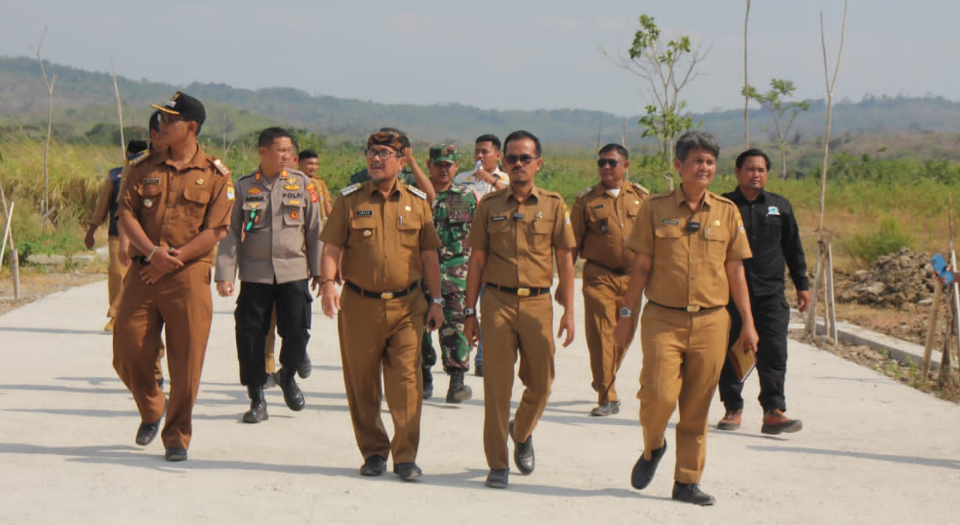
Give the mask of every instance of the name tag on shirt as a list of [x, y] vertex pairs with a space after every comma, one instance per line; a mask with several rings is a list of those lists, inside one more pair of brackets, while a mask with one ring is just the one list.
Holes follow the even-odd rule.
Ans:
[[361, 217], [373, 216], [373, 211], [371, 210], [357, 210], [355, 214], [356, 216]]

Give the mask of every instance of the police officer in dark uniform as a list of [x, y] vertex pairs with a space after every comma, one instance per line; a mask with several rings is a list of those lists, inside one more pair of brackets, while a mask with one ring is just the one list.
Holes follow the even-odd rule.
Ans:
[[305, 359], [311, 321], [310, 314], [312, 298], [308, 286], [308, 278], [313, 278], [313, 289], [319, 288], [320, 262], [320, 213], [317, 191], [308, 177], [301, 172], [285, 168], [292, 154], [291, 136], [284, 129], [273, 127], [262, 131], [259, 138], [260, 166], [256, 171], [240, 179], [236, 186], [240, 201], [233, 211], [229, 233], [221, 242], [217, 260], [216, 279], [218, 293], [222, 296], [232, 296], [234, 277], [239, 266], [241, 285], [235, 313], [237, 346], [241, 383], [247, 387], [251, 403], [250, 410], [243, 415], [243, 422], [258, 423], [268, 418], [263, 390], [268, 376], [265, 367], [264, 344], [275, 304], [278, 331], [282, 339], [280, 359], [282, 367], [275, 375], [276, 382], [281, 387], [287, 407], [295, 411], [302, 410], [305, 404], [303, 395], [295, 380], [296, 373]]
[[[795, 216], [790, 202], [782, 196], [765, 190], [770, 166], [770, 158], [760, 149], [749, 149], [736, 158], [737, 189], [723, 195], [733, 201], [739, 208], [754, 257], [743, 262], [753, 315], [760, 339], [756, 355], [756, 368], [760, 383], [759, 401], [764, 411], [761, 433], [772, 434], [796, 432], [802, 429], [802, 421], [785, 417], [786, 408], [784, 387], [787, 359], [787, 341], [790, 312], [784, 293], [784, 274], [787, 267], [797, 291], [798, 311], [805, 312], [810, 302], [810, 296], [805, 257]], [[718, 391], [727, 413], [716, 427], [721, 430], [734, 430], [740, 427], [744, 401], [741, 395], [742, 385], [729, 358], [721, 373]], [[731, 317], [730, 345], [737, 340], [742, 322], [735, 305], [727, 306]]]

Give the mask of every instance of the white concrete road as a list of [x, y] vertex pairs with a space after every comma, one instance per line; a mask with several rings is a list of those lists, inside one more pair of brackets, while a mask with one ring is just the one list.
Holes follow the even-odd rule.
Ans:
[[[803, 419], [806, 428], [797, 434], [772, 437], [761, 435], [756, 378], [751, 378], [745, 397], [749, 400], [742, 430], [732, 433], [710, 432], [703, 488], [717, 497], [717, 505], [707, 509], [670, 501], [674, 454], [669, 450], [652, 485], [640, 493], [629, 486], [629, 474], [641, 447], [636, 393], [640, 354], [638, 342], [631, 347], [618, 383], [624, 406], [618, 417], [592, 418], [587, 415], [594, 403], [582, 326], [572, 347], [558, 350], [554, 394], [535, 435], [537, 471], [528, 477], [513, 471], [509, 490], [489, 490], [482, 485], [487, 471], [482, 450], [482, 382], [472, 375], [467, 378], [476, 398], [459, 406], [443, 403], [446, 380], [438, 368], [437, 397], [424, 405], [419, 463], [425, 474], [417, 483], [402, 483], [391, 472], [375, 480], [357, 475], [362, 460], [355, 446], [342, 385], [335, 323], [316, 312], [310, 349], [315, 374], [303, 382], [308, 407], [298, 414], [287, 410], [277, 389], [268, 390], [270, 421], [254, 426], [238, 422], [249, 403], [237, 379], [231, 300], [215, 298], [214, 322], [195, 418], [195, 432], [187, 463], [165, 463], [160, 439], [144, 449], [133, 444], [139, 420], [131, 397], [111, 369], [111, 336], [103, 332], [106, 284], [102, 282], [55, 294], [0, 317], [0, 486], [0, 524], [116, 524], [375, 523], [381, 524], [542, 523], [832, 523], [957, 523], [960, 506], [960, 407], [936, 399], [815, 348], [792, 341], [787, 390], [790, 415]], [[722, 406], [715, 400], [710, 423], [722, 417]], [[666, 438], [674, 443], [672, 422]]]

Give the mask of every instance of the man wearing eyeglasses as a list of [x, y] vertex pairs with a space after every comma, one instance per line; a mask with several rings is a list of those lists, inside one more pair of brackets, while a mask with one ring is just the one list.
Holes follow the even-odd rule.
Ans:
[[[127, 274], [117, 314], [114, 336], [114, 367], [136, 401], [141, 419], [136, 438], [136, 444], [147, 445], [155, 438], [164, 411], [167, 417], [162, 433], [166, 461], [185, 461], [192, 433], [192, 410], [196, 399], [212, 318], [212, 299], [210, 291], [210, 267], [214, 245], [226, 235], [235, 196], [230, 172], [219, 160], [209, 156], [197, 143], [197, 136], [205, 119], [205, 109], [200, 101], [178, 91], [164, 105], [152, 105], [161, 111], [160, 136], [164, 147], [132, 166], [120, 198], [118, 214], [120, 227], [128, 238], [134, 264]], [[171, 381], [169, 403], [154, 377], [155, 343], [166, 324], [167, 357]]]
[[[408, 140], [408, 145], [402, 153], [406, 160], [397, 177], [399, 181], [409, 186], [419, 189], [427, 195], [428, 202], [432, 203], [435, 198], [435, 193], [429, 181], [428, 177], [421, 169], [414, 156], [407, 136], [403, 131], [392, 127], [382, 127], [378, 131], [393, 133], [401, 136]], [[371, 178], [367, 167], [351, 175], [349, 180], [350, 184], [362, 183], [367, 181]]]
[[[508, 435], [514, 442], [514, 461], [521, 473], [530, 474], [536, 469], [532, 434], [546, 406], [554, 376], [554, 343], [552, 331], [553, 316], [550, 289], [553, 279], [553, 255], [560, 275], [556, 299], [564, 308], [557, 337], [564, 337], [563, 346], [568, 346], [574, 338], [573, 283], [573, 251], [576, 246], [573, 232], [565, 215], [565, 204], [560, 194], [535, 187], [535, 177], [543, 165], [540, 140], [530, 132], [521, 130], [509, 134], [504, 141], [504, 165], [510, 176], [510, 187], [487, 195], [477, 207], [468, 242], [471, 252], [467, 283], [464, 334], [472, 344], [480, 337], [475, 308], [481, 286], [485, 287], [481, 308], [484, 320], [483, 339], [486, 353], [484, 376], [484, 447], [489, 470], [486, 487], [504, 489], [509, 485]], [[525, 387], [514, 421], [510, 418], [512, 386], [518, 356], [520, 361], [518, 374]]]
[[268, 419], [264, 388], [267, 381], [265, 342], [268, 331], [272, 331], [271, 318], [275, 307], [277, 328], [282, 340], [280, 359], [282, 367], [273, 377], [283, 392], [284, 402], [292, 411], [300, 411], [306, 406], [303, 394], [294, 377], [305, 361], [310, 325], [310, 288], [319, 288], [320, 262], [320, 206], [317, 191], [308, 177], [301, 172], [287, 169], [293, 148], [289, 132], [272, 126], [261, 131], [258, 142], [260, 164], [257, 170], [239, 180], [237, 186], [241, 201], [234, 209], [228, 234], [220, 244], [215, 279], [218, 293], [223, 297], [233, 296], [235, 276], [239, 273], [241, 283], [235, 313], [235, 332], [241, 384], [246, 386], [251, 408], [241, 417], [244, 423], [259, 423]]
[[[422, 401], [421, 339], [425, 323], [433, 331], [443, 322], [438, 250], [442, 245], [435, 229], [426, 193], [398, 182], [397, 175], [407, 159], [403, 153], [410, 146], [407, 138], [395, 132], [378, 132], [368, 137], [366, 155], [369, 181], [348, 186], [343, 189], [322, 232], [321, 285], [323, 313], [331, 318], [337, 315], [345, 388], [356, 440], [364, 461], [359, 474], [366, 476], [382, 476], [389, 455], [393, 453], [394, 471], [404, 482], [417, 479], [423, 473], [416, 463], [419, 442]], [[382, 391], [393, 419], [394, 436], [392, 440], [385, 430], [380, 417]], [[338, 294], [335, 281], [342, 257], [343, 295]], [[420, 290], [420, 279], [425, 280], [431, 300], [429, 307]]]
[[713, 505], [716, 499], [699, 488], [704, 466], [708, 411], [726, 355], [730, 318], [725, 308], [731, 295], [743, 320], [738, 351], [755, 351], [758, 339], [751, 312], [743, 261], [752, 255], [738, 208], [732, 201], [706, 190], [715, 177], [719, 145], [712, 135], [699, 131], [689, 131], [676, 141], [674, 166], [683, 181], [678, 189], [650, 197], [643, 205], [626, 247], [637, 253], [613, 337], [617, 345], [628, 346], [635, 330], [632, 317], [645, 291], [647, 300], [640, 320], [643, 358], [638, 395], [644, 450], [632, 470], [631, 483], [636, 490], [648, 487], [666, 450], [665, 430], [672, 414], [679, 404], [679, 421], [676, 427], [676, 463], [672, 499], [699, 505]]
[[[591, 416], [607, 416], [619, 413], [620, 403], [615, 387], [616, 376], [628, 347], [617, 345], [613, 339], [613, 329], [618, 320], [619, 299], [626, 291], [634, 255], [625, 246], [642, 204], [649, 194], [647, 189], [636, 183], [628, 183], [624, 177], [629, 164], [628, 151], [623, 146], [611, 143], [600, 149], [598, 159], [599, 183], [581, 192], [577, 197], [570, 216], [577, 244], [573, 259], [578, 255], [586, 260], [582, 274], [586, 335], [593, 381], [592, 386], [598, 394], [598, 406], [590, 411]], [[631, 322], [635, 327], [639, 315], [638, 311], [632, 313]]]

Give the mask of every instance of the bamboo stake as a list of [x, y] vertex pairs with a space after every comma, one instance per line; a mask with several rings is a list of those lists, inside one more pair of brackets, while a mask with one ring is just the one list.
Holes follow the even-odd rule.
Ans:
[[125, 162], [126, 156], [126, 143], [124, 135], [124, 128], [122, 108], [121, 98], [118, 85], [117, 78], [113, 61], [111, 61], [111, 70], [113, 79], [113, 83], [118, 113], [120, 129], [121, 160]]
[[[956, 326], [952, 323], [947, 323], [943, 342], [939, 374], [938, 375], [938, 385], [943, 388], [948, 378], [951, 366], [951, 353], [950, 349], [952, 338], [955, 334], [954, 330]], [[955, 290], [951, 290], [951, 298], [948, 303], [950, 314], [955, 317], [958, 311], [955, 307], [956, 297]]]
[[[2, 245], [0, 245], [0, 270], [2, 270], [3, 259], [8, 242], [11, 232], [12, 220], [7, 219], [5, 228]], [[8, 217], [12, 216], [14, 209], [15, 203], [12, 201], [9, 212]]]
[[838, 337], [836, 323], [836, 318], [834, 286], [834, 275], [832, 261], [832, 244], [829, 236], [826, 245], [827, 254], [826, 255], [826, 292], [827, 298], [825, 303], [826, 309], [825, 321], [827, 334], [835, 343], [838, 342]]
[[49, 210], [49, 161], [48, 163], [51, 136], [52, 134], [52, 118], [53, 114], [52, 95], [57, 76], [55, 73], [52, 77], [52, 80], [48, 78], [41, 56], [41, 50], [46, 31], [45, 26], [37, 47], [35, 51], [47, 92], [48, 98], [48, 124], [46, 140], [46, 144], [44, 152], [44, 198], [41, 206], [41, 210], [44, 214], [48, 214]]
[[[748, 76], [748, 22], [751, 5], [751, 0], [746, 0], [746, 7], [744, 21], [744, 88], [749, 87]], [[750, 97], [747, 91], [745, 92], [744, 119], [744, 129], [745, 149], [750, 149], [749, 126], [749, 115], [748, 113]]]
[[943, 293], [942, 286], [936, 286], [930, 314], [928, 318], [928, 328], [923, 357], [921, 365], [921, 372], [924, 378], [928, 374], [930, 367], [933, 342], [939, 312], [941, 304], [941, 300]]
[[[952, 291], [953, 321], [953, 332], [958, 338], [958, 357], [960, 357], [960, 286], [955, 280], [951, 286]], [[952, 209], [952, 194], [948, 194], [949, 245], [951, 269], [957, 269], [957, 263], [956, 252], [954, 248], [954, 225]], [[949, 364], [949, 350], [946, 350], [944, 355], [941, 361]], [[941, 371], [941, 376], [946, 372]], [[943, 368], [948, 369], [948, 365]]]

